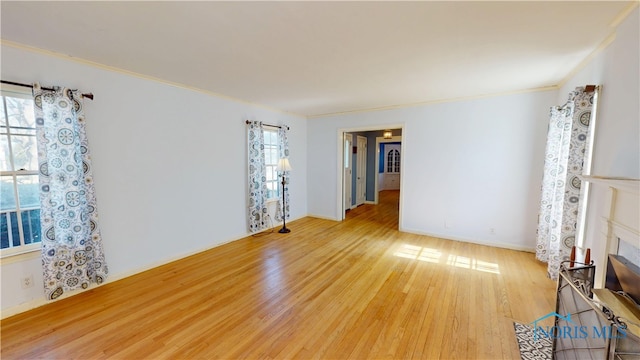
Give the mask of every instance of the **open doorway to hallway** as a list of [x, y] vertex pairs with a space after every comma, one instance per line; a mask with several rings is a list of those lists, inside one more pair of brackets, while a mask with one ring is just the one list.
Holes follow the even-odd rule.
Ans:
[[393, 229], [398, 229], [399, 223], [399, 208], [400, 190], [383, 190], [379, 192], [379, 202], [376, 204], [366, 204], [350, 210], [346, 214], [345, 221], [351, 221], [355, 220], [364, 221], [371, 221], [377, 224], [384, 224]]
[[[399, 206], [401, 186], [402, 152], [402, 128], [389, 130], [346, 131], [342, 133], [343, 137], [342, 155], [343, 163], [342, 179], [343, 219], [349, 219], [353, 217], [356, 209], [363, 206], [367, 207], [379, 205], [383, 194], [390, 195], [385, 197], [385, 203], [392, 201], [397, 211]], [[398, 225], [398, 219], [394, 222]]]

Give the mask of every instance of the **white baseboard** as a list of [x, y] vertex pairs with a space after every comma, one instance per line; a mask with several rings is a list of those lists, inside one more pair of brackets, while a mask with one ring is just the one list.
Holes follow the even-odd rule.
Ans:
[[[151, 263], [145, 266], [117, 274], [110, 275], [104, 283], [100, 285], [93, 285], [86, 289], [64, 294], [59, 298], [50, 302], [44, 298], [35, 299], [0, 311], [0, 320], [50, 303], [71, 297], [96, 288], [105, 284], [114, 282], [137, 274], [193, 255], [202, 252], [251, 236], [252, 235], [248, 233], [243, 235], [203, 248]], [[400, 228], [399, 230], [404, 232], [441, 238], [451, 240], [471, 243], [520, 251], [535, 252], [535, 249], [511, 244], [480, 241], [474, 239], [451, 236], [446, 234], [442, 234], [430, 233], [414, 229]], [[306, 217], [310, 217], [333, 221], [341, 221], [335, 218], [320, 215], [309, 214], [290, 219], [289, 223]], [[280, 226], [282, 223], [275, 225], [274, 229]]]
[[441, 234], [429, 232], [425, 232], [420, 230], [410, 229], [400, 227], [398, 231], [405, 232], [420, 235], [424, 235], [443, 239], [476, 244], [507, 249], [511, 250], [522, 251], [528, 252], [535, 253], [535, 248], [534, 248], [506, 243], [496, 242], [492, 242], [480, 240], [473, 238], [469, 238], [456, 236], [452, 236], [448, 234]]
[[88, 288], [71, 292], [65, 293], [59, 297], [54, 300], [49, 301], [44, 298], [33, 299], [33, 300], [14, 306], [10, 308], [4, 309], [0, 312], [0, 319], [4, 319], [20, 313], [28, 311], [48, 304], [68, 298], [96, 288], [113, 281], [107, 281], [100, 285], [94, 284], [90, 284]]
[[229, 240], [186, 253], [177, 255], [176, 256], [153, 262], [145, 266], [117, 274], [110, 274], [107, 278], [105, 282], [99, 285], [95, 284], [91, 284], [87, 289], [79, 290], [67, 293], [54, 300], [48, 300], [43, 297], [26, 302], [0, 311], [0, 319], [4, 319], [11, 316], [33, 309], [80, 294], [84, 292], [101, 286], [110, 283], [126, 278], [163, 265], [212, 249], [234, 241], [236, 241], [252, 235], [248, 233], [245, 235], [233, 238]]
[[[183, 254], [178, 255], [151, 263], [145, 266], [117, 274], [113, 274], [109, 275], [105, 282], [99, 285], [93, 284], [86, 289], [65, 293], [55, 300], [50, 301], [43, 298], [34, 299], [0, 311], [0, 320], [41, 306], [77, 295], [89, 290], [94, 289], [105, 284], [114, 282], [137, 274], [196, 254], [199, 253], [251, 236], [253, 234], [247, 233], [244, 235], [238, 236], [214, 245], [205, 247]], [[290, 218], [287, 222], [292, 222], [307, 217], [307, 215]], [[282, 222], [273, 225], [272, 229], [280, 227]]]
[[321, 219], [335, 221], [341, 221], [341, 220], [334, 217], [322, 216], [324, 215], [307, 214], [307, 217], [311, 217]]

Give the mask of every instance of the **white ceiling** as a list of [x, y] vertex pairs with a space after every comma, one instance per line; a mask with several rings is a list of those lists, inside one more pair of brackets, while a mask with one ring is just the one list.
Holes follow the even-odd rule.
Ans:
[[307, 116], [390, 107], [528, 90], [558, 85], [615, 31], [615, 22], [633, 5], [634, 1], [570, 2], [185, 2], [15, 2], [3, 0], [1, 6], [1, 39], [55, 52], [202, 90]]

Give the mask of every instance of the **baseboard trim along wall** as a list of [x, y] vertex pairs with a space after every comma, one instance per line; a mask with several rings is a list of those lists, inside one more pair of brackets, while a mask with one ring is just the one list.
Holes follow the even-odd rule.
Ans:
[[[196, 254], [213, 249], [220, 246], [251, 236], [252, 234], [248, 233], [245, 235], [236, 237], [220, 243], [193, 251], [165, 259], [160, 261], [154, 262], [146, 266], [122, 273], [109, 275], [104, 283], [99, 285], [91, 284], [87, 289], [79, 290], [64, 294], [55, 300], [49, 301], [44, 298], [35, 299], [0, 311], [0, 319], [4, 319], [45, 305], [54, 302], [62, 300], [102, 286], [143, 272]], [[272, 227], [263, 231], [268, 231], [272, 229], [276, 229], [282, 226], [282, 221]], [[293, 221], [306, 217], [300, 216], [287, 221]]]
[[431, 233], [413, 229], [409, 229], [400, 227], [399, 231], [409, 233], [420, 235], [424, 235], [438, 238], [448, 240], [471, 243], [475, 244], [501, 248], [519, 251], [523, 251], [528, 252], [535, 253], [535, 248], [520, 246], [506, 243], [494, 242], [490, 242], [474, 239], [443, 234]]
[[[248, 232], [247, 234], [204, 248], [152, 263], [147, 266], [118, 274], [110, 275], [105, 283], [98, 285], [92, 285], [87, 289], [80, 291], [76, 291], [62, 295], [59, 299], [48, 301], [44, 298], [36, 299], [21, 304], [1, 311], [0, 315], [0, 319], [4, 319], [11, 316], [57, 301], [80, 294], [86, 291], [94, 289], [105, 284], [114, 282], [137, 274], [205, 251], [251, 236]], [[452, 236], [444, 234], [439, 234], [404, 228], [400, 228], [399, 231], [420, 235], [431, 236], [454, 241], [458, 241], [488, 246], [503, 248], [520, 251], [535, 252], [533, 248], [518, 246], [511, 244], [480, 241], [473, 239]], [[296, 217], [289, 220], [291, 222], [301, 219], [305, 217], [310, 217], [333, 221], [341, 221], [334, 218], [319, 215], [307, 214], [309, 215]], [[281, 223], [265, 231], [278, 228], [283, 224]]]
[[341, 220], [334, 217], [323, 216], [323, 215], [308, 214], [307, 217], [309, 217], [321, 219], [335, 221], [341, 221]]

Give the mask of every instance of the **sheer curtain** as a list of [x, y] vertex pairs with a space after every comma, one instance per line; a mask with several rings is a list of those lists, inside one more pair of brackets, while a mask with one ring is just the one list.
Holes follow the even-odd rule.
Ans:
[[264, 135], [262, 122], [252, 121], [247, 126], [248, 152], [248, 198], [249, 202], [248, 209], [248, 224], [250, 233], [258, 232], [268, 227], [267, 220], [267, 202], [268, 194], [266, 182], [266, 172], [264, 146]]
[[85, 289], [92, 283], [101, 284], [109, 273], [104, 255], [101, 235], [98, 225], [98, 216], [88, 143], [86, 136], [82, 97], [77, 91], [61, 88], [51, 91], [41, 89], [39, 85], [34, 84], [34, 106], [39, 165], [42, 238], [42, 258], [45, 294], [48, 299], [54, 300], [66, 292], [81, 288]]
[[583, 174], [583, 166], [590, 137], [592, 112], [595, 98], [595, 92], [586, 92], [584, 87], [579, 87], [570, 93], [567, 103], [561, 107], [555, 107], [551, 108], [550, 118], [545, 155], [544, 171], [541, 190], [541, 198], [537, 234], [536, 258], [548, 263], [548, 274], [551, 279], [557, 279], [559, 267], [562, 261], [568, 259], [571, 249], [575, 245], [576, 233], [579, 216], [579, 209], [583, 191], [582, 182], [578, 176]]

